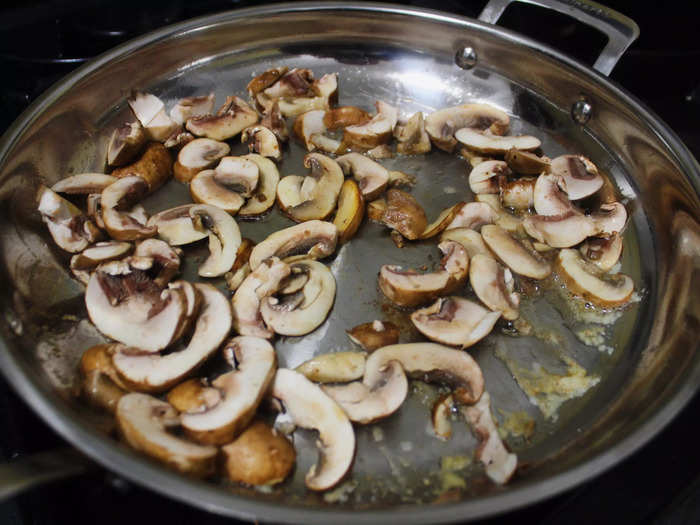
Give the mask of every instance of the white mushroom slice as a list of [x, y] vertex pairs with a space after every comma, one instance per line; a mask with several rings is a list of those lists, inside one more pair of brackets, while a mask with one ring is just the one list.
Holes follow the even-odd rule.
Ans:
[[146, 271], [131, 266], [128, 260], [109, 262], [97, 268], [89, 280], [85, 295], [86, 308], [90, 319], [98, 330], [109, 337], [130, 346], [135, 346], [147, 352], [156, 352], [168, 346], [179, 332], [179, 326], [186, 317], [187, 302], [184, 293], [179, 290], [163, 290], [149, 279]]
[[250, 152], [260, 154], [261, 156], [271, 158], [278, 161], [282, 158], [282, 154], [279, 142], [277, 137], [271, 130], [261, 125], [257, 125], [243, 130], [241, 137], [242, 143], [247, 143]]
[[194, 285], [201, 295], [201, 304], [192, 336], [184, 348], [162, 355], [151, 355], [137, 350], [143, 350], [143, 345], [134, 345], [137, 349], [125, 349], [113, 355], [113, 363], [121, 379], [132, 389], [147, 392], [164, 392], [179, 382], [199, 366], [214, 353], [229, 334], [232, 324], [231, 306], [228, 300], [221, 292], [211, 285], [199, 283]]
[[375, 320], [373, 322], [361, 324], [347, 331], [348, 337], [356, 344], [370, 352], [384, 346], [398, 343], [400, 334], [397, 326], [394, 323]]
[[534, 206], [534, 190], [537, 179], [529, 177], [525, 177], [511, 181], [505, 181], [504, 178], [499, 179], [499, 186], [501, 201], [504, 206], [519, 210], [526, 210]]
[[268, 70], [254, 77], [246, 86], [247, 91], [250, 97], [253, 98], [260, 92], [268, 88], [277, 82], [281, 77], [287, 73], [289, 67], [283, 66], [284, 67], [275, 68]]
[[535, 211], [540, 215], [547, 216], [558, 216], [577, 211], [566, 194], [561, 188], [562, 179], [559, 175], [547, 174], [542, 174], [537, 179], [534, 189], [533, 198]]
[[333, 253], [336, 247], [338, 235], [337, 227], [333, 223], [321, 221], [309, 221], [277, 231], [255, 246], [251, 252], [249, 262], [251, 269], [255, 270], [264, 260], [274, 256], [283, 258], [293, 255], [304, 254], [312, 258], [323, 258]]
[[578, 244], [590, 236], [600, 233], [599, 229], [592, 218], [581, 213], [573, 211], [563, 215], [553, 216], [532, 215], [525, 218], [522, 224], [526, 233], [531, 237], [554, 248], [567, 248]]
[[438, 148], [451, 153], [458, 143], [454, 136], [456, 131], [463, 128], [487, 129], [495, 135], [503, 135], [509, 128], [509, 119], [508, 115], [494, 107], [484, 104], [466, 104], [458, 106], [442, 109], [427, 116], [425, 122], [426, 130], [432, 141]]
[[455, 218], [461, 211], [463, 207], [468, 204], [464, 202], [460, 202], [444, 210], [438, 215], [437, 219], [428, 225], [420, 237], [422, 239], [427, 239], [435, 236], [445, 230], [454, 222]]
[[260, 171], [258, 165], [249, 159], [242, 157], [227, 156], [222, 158], [215, 170], [215, 177], [217, 182], [239, 193], [244, 197], [251, 197], [259, 182], [259, 175]]
[[457, 140], [468, 148], [482, 153], [495, 154], [503, 154], [513, 148], [521, 150], [533, 150], [539, 148], [541, 144], [540, 140], [533, 136], [526, 135], [516, 136], [500, 136], [488, 135], [473, 129], [468, 128], [458, 129], [454, 136]]
[[597, 212], [591, 213], [591, 218], [595, 224], [597, 230], [596, 234], [611, 235], [615, 233], [619, 233], [623, 231], [627, 220], [627, 212], [625, 206], [618, 202], [614, 202], [606, 204], [602, 204]]
[[493, 257], [493, 253], [488, 248], [484, 242], [480, 233], [472, 229], [461, 227], [460, 228], [448, 229], [443, 232], [440, 238], [440, 242], [452, 241], [459, 242], [465, 249], [470, 259], [478, 254]]
[[164, 142], [174, 133], [181, 129], [181, 125], [173, 121], [167, 114], [163, 107], [155, 116], [152, 120], [143, 126], [147, 137], [151, 140], [160, 142]]
[[405, 124], [400, 124], [395, 127], [394, 134], [397, 140], [397, 153], [405, 155], [411, 155], [427, 153], [431, 150], [431, 145], [430, 138], [425, 128], [425, 123], [422, 112], [416, 112], [407, 120]]
[[148, 93], [138, 92], [133, 92], [131, 96], [128, 100], [128, 103], [135, 115], [143, 127], [146, 127], [148, 123], [152, 121], [164, 108], [164, 103], [156, 96]]
[[620, 258], [622, 252], [623, 246], [622, 238], [617, 234], [613, 234], [610, 238], [596, 237], [587, 239], [580, 248], [580, 251], [586, 260], [594, 264], [603, 271], [608, 271], [613, 268]]
[[131, 393], [122, 397], [117, 405], [116, 418], [120, 432], [132, 447], [149, 455], [184, 473], [200, 477], [205, 477], [215, 472], [218, 451], [217, 447], [197, 445], [168, 433], [166, 429], [179, 426], [178, 412], [169, 404], [147, 394]]
[[336, 284], [334, 276], [326, 266], [314, 260], [303, 260], [292, 264], [291, 269], [299, 269], [308, 274], [308, 280], [300, 290], [284, 295], [280, 294], [268, 297], [261, 302], [260, 312], [266, 325], [276, 333], [281, 335], [296, 336], [304, 335], [316, 329], [326, 318], [335, 300]]
[[353, 381], [363, 377], [365, 369], [366, 354], [359, 352], [336, 352], [316, 356], [300, 365], [294, 370], [302, 374], [310, 380], [317, 383], [332, 383]]
[[317, 149], [324, 152], [336, 154], [341, 152], [342, 147], [342, 143], [338, 140], [319, 134], [313, 134], [310, 139], [311, 144]]
[[102, 211], [102, 217], [107, 231], [114, 240], [135, 240], [153, 236], [157, 233], [157, 229], [139, 221], [124, 211], [130, 209], [149, 193], [148, 183], [142, 178], [138, 176], [129, 176], [119, 179], [102, 191], [100, 200]]
[[551, 174], [562, 177], [562, 189], [567, 193], [569, 200], [578, 200], [591, 195], [596, 192], [602, 187], [604, 182], [603, 178], [599, 173], [596, 166], [586, 157], [573, 155], [563, 155], [552, 160], [550, 167]]
[[354, 457], [355, 447], [355, 437], [352, 425], [343, 411], [322, 389], [308, 380], [303, 375], [288, 369], [278, 369], [272, 387], [271, 395], [280, 401], [296, 426], [315, 430], [319, 433], [318, 446], [321, 457], [319, 462], [311, 467], [306, 476], [306, 484], [309, 489], [318, 491], [330, 489], [340, 481], [350, 468]]
[[[296, 116], [312, 110], [325, 109], [329, 109], [331, 105], [337, 103], [338, 89], [337, 72], [325, 75], [311, 84], [306, 92], [306, 96], [302, 96], [299, 89], [295, 95], [282, 95], [276, 101], [278, 105], [280, 113], [285, 117]], [[284, 79], [279, 79], [281, 81], [264, 91], [262, 98], [259, 94], [256, 101], [267, 107], [266, 111], [271, 107], [270, 103], [275, 100], [275, 96], [271, 97], [270, 93], [279, 86]]]
[[199, 172], [212, 166], [220, 159], [224, 157], [229, 153], [230, 149], [228, 144], [207, 138], [198, 138], [186, 144], [179, 152], [178, 158], [173, 167], [174, 177], [181, 182], [189, 182]]
[[418, 239], [426, 230], [428, 226], [427, 218], [423, 209], [412, 195], [399, 189], [392, 188], [386, 192], [386, 204], [381, 216], [381, 222], [400, 233], [402, 236], [410, 240]]
[[501, 312], [492, 312], [478, 304], [459, 297], [439, 298], [433, 305], [417, 310], [411, 314], [411, 319], [415, 327], [429, 339], [445, 344], [459, 346], [465, 348], [473, 345], [488, 335], [501, 315]]
[[255, 110], [248, 105], [245, 101], [235, 96], [228, 96], [223, 106], [218, 110], [216, 115], [208, 115], [191, 118], [187, 120], [186, 126], [187, 130], [197, 136], [202, 136], [219, 141], [223, 141], [237, 135], [242, 131], [258, 122], [258, 116]]
[[401, 365], [398, 361], [390, 361], [373, 376], [373, 383], [359, 381], [344, 385], [322, 387], [323, 391], [338, 403], [351, 421], [363, 424], [367, 424], [386, 417], [394, 413], [402, 404], [408, 394], [408, 381]]
[[491, 224], [495, 222], [499, 219], [499, 215], [492, 207], [485, 203], [477, 202], [471, 202], [461, 207], [450, 223], [446, 226], [445, 230], [450, 230], [458, 228], [468, 228], [473, 230], [477, 230], [486, 224]]
[[54, 241], [60, 248], [71, 253], [76, 253], [84, 250], [90, 244], [98, 239], [100, 235], [99, 229], [74, 205], [47, 187], [40, 185], [37, 196], [38, 210]]
[[199, 412], [181, 414], [182, 426], [187, 434], [201, 443], [219, 445], [231, 442], [250, 422], [274, 377], [276, 368], [276, 355], [273, 347], [264, 339], [246, 336], [232, 338], [223, 349], [224, 357], [234, 370], [218, 376], [210, 385], [221, 392], [221, 398], [218, 403]]
[[217, 179], [215, 170], [208, 169], [201, 171], [194, 176], [190, 183], [190, 192], [194, 202], [205, 204], [219, 208], [231, 214], [236, 214], [246, 201], [241, 194], [235, 191], [230, 190], [226, 185], [220, 183]]
[[507, 266], [515, 273], [536, 279], [543, 279], [550, 275], [551, 271], [551, 265], [537, 254], [530, 251], [520, 242], [513, 237], [506, 231], [502, 228], [496, 225], [487, 225], [482, 227], [481, 234], [484, 241], [490, 250]]
[[200, 226], [209, 232], [209, 248], [210, 254], [206, 261], [199, 267], [198, 274], [203, 277], [216, 277], [222, 275], [230, 270], [236, 259], [237, 252], [241, 243], [240, 231], [236, 222], [230, 215], [221, 209], [210, 205], [203, 204], [190, 207], [189, 214], [196, 228]]
[[375, 105], [378, 113], [367, 123], [359, 125], [346, 126], [343, 137], [343, 141], [349, 144], [365, 149], [370, 149], [390, 141], [398, 118], [398, 112], [396, 108], [379, 100]]
[[[389, 144], [380, 144], [374, 148], [367, 150], [366, 155], [374, 160], [385, 159], [394, 157], [393, 150]], [[336, 150], [342, 146], [340, 143]]]
[[163, 144], [166, 148], [178, 151], [187, 144], [192, 141], [195, 140], [195, 136], [188, 132], [181, 129], [178, 129], [165, 140]]
[[227, 288], [234, 293], [240, 286], [245, 279], [251, 272], [249, 264], [246, 263], [236, 270], [232, 272], [225, 274], [226, 284]]
[[186, 307], [185, 318], [181, 324], [173, 339], [174, 341], [178, 340], [184, 336], [189, 335], [199, 315], [202, 302], [202, 294], [194, 284], [183, 280], [179, 280], [168, 283], [168, 288], [181, 290], [185, 297]]
[[293, 127], [293, 131], [296, 136], [308, 151], [313, 151], [316, 147], [312, 141], [312, 137], [317, 136], [322, 136], [327, 130], [324, 120], [326, 111], [322, 110], [313, 110], [302, 114], [296, 118]]
[[115, 241], [100, 242], [93, 245], [71, 258], [70, 267], [77, 279], [82, 283], [87, 285], [90, 276], [90, 272], [100, 264], [125, 257], [132, 251], [133, 247], [131, 243]]
[[107, 153], [107, 164], [110, 166], [121, 166], [131, 161], [141, 150], [146, 143], [147, 137], [142, 125], [137, 121], [126, 123], [115, 129], [108, 144]]
[[479, 203], [486, 204], [491, 207], [496, 214], [496, 218], [493, 222], [505, 230], [514, 233], [524, 233], [522, 225], [522, 219], [512, 214], [502, 206], [499, 195], [491, 194], [480, 194], [475, 196], [475, 200]]
[[519, 316], [518, 308], [520, 300], [519, 294], [513, 291], [514, 281], [510, 270], [504, 268], [490, 256], [477, 254], [470, 259], [470, 267], [469, 274], [471, 286], [479, 299], [489, 308], [493, 311], [499, 311], [506, 320], [516, 320]]
[[499, 193], [499, 185], [498, 180], [500, 176], [506, 176], [511, 173], [510, 169], [505, 162], [497, 160], [489, 160], [479, 164], [472, 169], [469, 175], [469, 184], [471, 191], [475, 194], [495, 194]]
[[303, 202], [310, 200], [309, 191], [315, 187], [316, 183], [314, 179], [296, 175], [288, 175], [281, 179], [277, 186], [277, 202], [281, 209], [285, 209], [297, 206]]
[[546, 157], [539, 157], [533, 153], [512, 148], [506, 153], [504, 158], [509, 167], [515, 172], [522, 175], [537, 175], [549, 171], [550, 167], [550, 159]]
[[472, 406], [463, 408], [464, 414], [480, 443], [476, 451], [476, 458], [484, 464], [487, 476], [496, 483], [505, 484], [512, 476], [517, 466], [517, 456], [507, 450], [499, 434], [491, 413], [490, 396], [488, 392], [484, 392], [479, 402]]
[[138, 243], [134, 251], [134, 256], [139, 257], [148, 257], [153, 259], [154, 265], [149, 271], [156, 285], [163, 287], [180, 271], [180, 250], [171, 248], [169, 244], [162, 240], [156, 239], [146, 239]]
[[193, 117], [207, 115], [213, 112], [215, 97], [214, 92], [207, 95], [199, 96], [193, 96], [180, 99], [175, 106], [171, 109], [170, 114], [171, 119], [181, 126], [188, 120]]
[[[271, 100], [275, 100], [284, 97], [292, 98], [295, 97], [301, 97], [313, 94], [312, 87], [314, 80], [313, 72], [309, 69], [295, 68], [286, 72], [286, 68], [279, 68], [276, 70], [270, 70], [261, 75], [257, 84], [252, 86], [249, 83], [249, 91], [255, 91], [258, 87], [264, 83], [268, 83], [263, 92]], [[270, 82], [269, 79], [272, 79], [279, 71], [283, 71], [276, 81]]]
[[281, 143], [287, 142], [289, 138], [289, 134], [285, 118], [281, 113], [279, 109], [279, 105], [276, 101], [272, 106], [271, 109], [264, 113], [260, 121], [260, 125], [264, 126], [272, 131]]
[[158, 232], [158, 236], [172, 246], [177, 246], [191, 243], [206, 238], [209, 233], [205, 230], [196, 229], [190, 216], [190, 209], [196, 205], [190, 204], [186, 204], [162, 211], [150, 217], [147, 223], [148, 227], [156, 227]]
[[101, 193], [106, 187], [115, 182], [117, 178], [112, 176], [98, 173], [83, 173], [62, 179], [52, 186], [53, 191], [59, 193], [84, 195]]
[[364, 381], [365, 385], [376, 384], [387, 364], [392, 361], [398, 361], [408, 376], [424, 381], [445, 383], [453, 388], [453, 397], [459, 402], [467, 404], [473, 404], [481, 397], [484, 387], [484, 379], [481, 369], [476, 361], [466, 352], [433, 343], [408, 343], [388, 346], [378, 349], [367, 358]]
[[380, 164], [369, 158], [358, 153], [349, 153], [335, 159], [343, 171], [345, 175], [352, 175], [357, 182], [364, 198], [367, 200], [374, 200], [386, 189], [389, 179], [389, 171]]
[[630, 277], [622, 274], [606, 274], [594, 265], [584, 261], [576, 250], [570, 249], [564, 249], [559, 252], [556, 262], [556, 272], [566, 285], [567, 289], [574, 294], [582, 297], [587, 301], [602, 307], [616, 306], [626, 303], [630, 298], [634, 290], [634, 283]]
[[420, 274], [412, 270], [403, 270], [399, 267], [391, 265], [383, 265], [380, 270], [378, 283], [381, 291], [391, 302], [400, 306], [417, 306], [431, 301], [442, 295], [448, 294], [455, 290], [466, 281], [468, 274], [469, 258], [464, 248], [457, 242], [450, 241], [437, 245], [444, 255], [441, 261], [442, 269], [431, 273]]
[[445, 441], [449, 440], [452, 434], [452, 427], [450, 419], [450, 415], [454, 407], [454, 401], [451, 393], [440, 397], [434, 404], [431, 411], [431, 420], [434, 432], [437, 437], [442, 440]]
[[233, 317], [233, 324], [235, 329], [239, 334], [271, 339], [275, 333], [266, 326], [260, 313], [260, 306], [262, 300], [280, 288], [282, 280], [291, 274], [291, 267], [274, 256], [262, 261], [243, 281], [235, 292], [232, 299]]
[[259, 216], [267, 211], [274, 205], [277, 187], [280, 179], [278, 169], [272, 161], [257, 154], [248, 154], [240, 157], [257, 165], [259, 172], [259, 177], [257, 186], [254, 193], [244, 206], [238, 211], [238, 217], [246, 218]]

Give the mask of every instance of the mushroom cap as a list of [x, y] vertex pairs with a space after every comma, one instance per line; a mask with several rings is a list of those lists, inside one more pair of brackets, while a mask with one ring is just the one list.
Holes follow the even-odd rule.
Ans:
[[448, 152], [452, 152], [457, 144], [455, 137], [455, 132], [460, 129], [465, 128], [488, 129], [496, 135], [503, 135], [509, 127], [509, 116], [495, 107], [484, 104], [463, 104], [463, 105], [441, 109], [428, 115], [425, 120], [425, 128], [433, 143], [439, 148]]
[[586, 157], [574, 155], [563, 155], [556, 158], [551, 161], [550, 170], [553, 175], [561, 176], [562, 182], [562, 189], [567, 193], [569, 200], [578, 200], [591, 195], [598, 191], [603, 186], [604, 180], [599, 173], [596, 166]]
[[387, 169], [375, 161], [359, 153], [348, 153], [337, 158], [336, 161], [346, 175], [353, 175], [358, 184], [363, 196], [367, 200], [374, 200], [386, 189], [389, 179], [389, 174]]
[[433, 237], [448, 228], [454, 221], [457, 216], [467, 204], [464, 202], [460, 202], [442, 211], [438, 216], [435, 221], [426, 226], [426, 228], [419, 238], [424, 239]]
[[229, 154], [230, 148], [227, 143], [207, 138], [197, 138], [187, 143], [179, 152], [177, 161], [174, 166], [174, 174], [176, 179], [181, 182], [190, 182], [197, 173], [214, 165], [217, 161]]
[[240, 231], [236, 222], [228, 213], [218, 207], [205, 204], [190, 207], [189, 214], [195, 223], [201, 223], [202, 227], [209, 232], [209, 247], [210, 255], [199, 268], [198, 272], [201, 277], [215, 277], [220, 276], [229, 271], [235, 262], [238, 249], [241, 244], [241, 238]]
[[355, 235], [361, 224], [365, 213], [364, 199], [357, 183], [351, 179], [346, 179], [343, 183], [338, 199], [337, 210], [332, 223], [338, 228], [338, 242], [342, 244], [346, 243]]
[[569, 199], [567, 195], [561, 188], [563, 179], [560, 175], [550, 174], [543, 174], [538, 177], [534, 187], [533, 200], [535, 210], [539, 215], [550, 216], [561, 216], [576, 211], [574, 206]]
[[411, 314], [411, 320], [416, 328], [428, 338], [441, 343], [458, 346], [465, 348], [474, 344], [490, 333], [502, 312], [491, 312], [478, 304], [459, 297], [439, 298], [433, 305], [417, 310]]
[[360, 108], [353, 106], [339, 106], [341, 107], [332, 108], [326, 111], [323, 118], [323, 122], [326, 128], [331, 131], [344, 128], [351, 125], [361, 125], [369, 122], [372, 118], [370, 114]]
[[321, 460], [310, 468], [306, 476], [306, 484], [309, 489], [319, 491], [330, 489], [340, 481], [350, 468], [353, 461], [355, 448], [355, 436], [352, 425], [340, 406], [334, 401], [318, 386], [308, 380], [300, 373], [287, 369], [278, 369], [271, 390], [271, 395], [282, 403], [285, 409], [290, 415], [294, 424], [299, 427], [316, 430], [319, 435], [318, 444]]
[[370, 352], [384, 346], [398, 343], [400, 333], [398, 327], [393, 323], [376, 320], [371, 322], [358, 325], [347, 331], [348, 337], [356, 344]]
[[507, 181], [502, 178], [499, 179], [499, 187], [502, 204], [507, 207], [513, 208], [517, 210], [526, 210], [530, 208], [534, 205], [534, 188], [536, 184], [536, 179], [531, 177], [524, 177], [511, 181]]
[[485, 243], [492, 252], [507, 266], [515, 273], [536, 279], [545, 279], [551, 272], [551, 265], [535, 253], [528, 250], [522, 243], [517, 240], [502, 228], [496, 225], [487, 225], [482, 227], [481, 234]]
[[519, 294], [513, 291], [513, 278], [510, 270], [504, 268], [493, 258], [487, 255], [477, 254], [470, 259], [470, 266], [469, 275], [472, 288], [480, 300], [493, 311], [499, 311], [506, 320], [514, 320], [518, 318]]
[[167, 428], [178, 426], [179, 422], [176, 410], [169, 404], [149, 395], [137, 393], [131, 393], [123, 396], [117, 405], [116, 418], [122, 436], [132, 447], [151, 456], [183, 473], [199, 477], [206, 477], [215, 471], [215, 462], [218, 451], [217, 447], [197, 445], [168, 433]]
[[246, 88], [250, 97], [252, 98], [260, 92], [275, 84], [282, 76], [286, 74], [289, 69], [285, 66], [273, 68], [262, 73], [253, 78], [248, 84]]
[[581, 246], [579, 250], [586, 260], [594, 264], [600, 269], [604, 271], [608, 271], [613, 268], [620, 258], [623, 248], [622, 238], [617, 234], [613, 234], [610, 238], [598, 237], [593, 237], [586, 240]]
[[222, 184], [217, 181], [216, 171], [211, 169], [201, 171], [194, 176], [190, 183], [190, 190], [192, 198], [195, 202], [217, 207], [231, 214], [236, 214], [245, 202], [245, 200], [239, 192], [232, 191]]
[[336, 352], [318, 355], [300, 364], [295, 370], [302, 374], [310, 380], [317, 383], [328, 383], [347, 382], [359, 379], [364, 375], [365, 368], [366, 354], [362, 352]]
[[523, 221], [522, 225], [528, 235], [533, 238], [554, 248], [567, 248], [578, 244], [588, 237], [600, 233], [594, 220], [590, 217], [575, 211], [562, 215], [552, 216], [534, 215], [526, 217]]
[[469, 174], [469, 184], [471, 191], [475, 194], [495, 194], [499, 193], [499, 177], [511, 174], [511, 170], [504, 161], [496, 160], [489, 160], [480, 163], [473, 168]]
[[263, 339], [247, 336], [239, 336], [230, 340], [223, 349], [224, 356], [234, 369], [217, 377], [211, 384], [221, 392], [221, 400], [214, 405], [196, 413], [185, 413], [181, 415], [181, 423], [186, 433], [199, 442], [207, 444], [224, 444], [229, 442], [246, 427], [253, 417], [274, 376], [276, 368], [276, 354], [271, 344]]
[[427, 218], [423, 209], [413, 196], [408, 193], [398, 189], [392, 188], [386, 192], [386, 207], [383, 211], [381, 221], [391, 228], [397, 231], [403, 236], [411, 240], [418, 239], [425, 231], [428, 225]]
[[540, 157], [531, 152], [520, 150], [512, 147], [505, 155], [504, 159], [510, 168], [515, 172], [522, 175], [537, 175], [550, 170], [550, 159], [546, 157]]
[[52, 186], [53, 191], [59, 193], [83, 195], [100, 193], [108, 186], [116, 181], [116, 177], [99, 173], [80, 173], [82, 174], [73, 175], [62, 179]]
[[119, 178], [136, 175], [145, 180], [148, 185], [148, 192], [152, 193], [165, 183], [173, 175], [173, 159], [171, 154], [165, 146], [159, 142], [151, 142], [146, 145], [138, 159], [131, 163], [113, 170], [111, 175]]
[[199, 410], [203, 410], [218, 403], [221, 398], [221, 394], [219, 390], [210, 386], [206, 378], [199, 378], [195, 377], [184, 381], [173, 388], [168, 392], [166, 397], [168, 402], [179, 412], [193, 412]]
[[208, 231], [204, 229], [199, 229], [195, 228], [190, 213], [190, 209], [196, 205], [193, 204], [186, 204], [159, 212], [148, 219], [147, 225], [150, 227], [156, 227], [158, 232], [158, 236], [172, 246], [177, 246], [191, 243], [202, 239], [208, 236]]
[[244, 218], [259, 216], [267, 211], [274, 205], [277, 187], [280, 178], [278, 170], [274, 163], [268, 159], [260, 155], [251, 153], [240, 157], [257, 165], [259, 172], [259, 177], [257, 186], [253, 194], [239, 211], [238, 216]]
[[482, 132], [469, 128], [463, 128], [456, 131], [455, 136], [457, 140], [468, 148], [482, 153], [495, 154], [504, 154], [513, 148], [521, 150], [533, 150], [541, 147], [541, 141], [535, 137], [527, 135], [515, 136], [505, 136], [487, 135]]

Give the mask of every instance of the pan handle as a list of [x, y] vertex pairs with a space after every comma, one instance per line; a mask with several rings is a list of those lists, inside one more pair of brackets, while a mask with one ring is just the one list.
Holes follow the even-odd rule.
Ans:
[[604, 75], [608, 76], [625, 51], [636, 39], [639, 35], [639, 27], [633, 20], [618, 12], [590, 0], [490, 0], [479, 16], [479, 20], [495, 25], [498, 21], [507, 7], [514, 1], [522, 2], [550, 9], [572, 17], [599, 30], [608, 37], [608, 42], [592, 67]]

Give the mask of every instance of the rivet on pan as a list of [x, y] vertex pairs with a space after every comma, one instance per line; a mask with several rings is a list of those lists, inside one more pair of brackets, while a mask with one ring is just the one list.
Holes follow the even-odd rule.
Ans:
[[593, 110], [593, 106], [583, 97], [578, 100], [572, 105], [571, 115], [574, 121], [581, 125], [586, 124], [591, 117]]
[[463, 69], [469, 69], [473, 68], [476, 64], [478, 59], [476, 52], [471, 46], [466, 46], [458, 51], [455, 57], [455, 61], [458, 66]]

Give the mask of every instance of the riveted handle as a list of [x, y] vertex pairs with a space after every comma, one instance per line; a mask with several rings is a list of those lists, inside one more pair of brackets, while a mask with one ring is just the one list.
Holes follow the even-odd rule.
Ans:
[[625, 51], [639, 35], [639, 27], [633, 20], [618, 12], [589, 0], [490, 0], [479, 16], [479, 20], [492, 24], [496, 24], [505, 10], [512, 2], [517, 1], [550, 9], [569, 16], [597, 29], [608, 37], [608, 42], [593, 65], [594, 69], [607, 76], [608, 76]]

